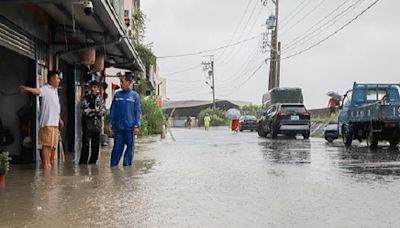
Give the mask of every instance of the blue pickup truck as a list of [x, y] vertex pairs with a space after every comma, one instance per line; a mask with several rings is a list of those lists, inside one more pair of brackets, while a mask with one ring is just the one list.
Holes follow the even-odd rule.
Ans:
[[341, 135], [346, 146], [350, 146], [353, 140], [366, 140], [367, 144], [372, 148], [376, 148], [379, 141], [389, 141], [391, 147], [396, 147], [400, 140], [400, 84], [364, 84], [355, 82], [352, 90], [349, 90], [344, 97], [339, 115], [338, 123], [338, 129], [339, 135]]

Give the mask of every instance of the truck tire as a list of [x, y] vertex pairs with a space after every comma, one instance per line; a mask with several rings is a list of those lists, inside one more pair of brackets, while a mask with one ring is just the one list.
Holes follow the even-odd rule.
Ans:
[[307, 132], [302, 134], [304, 139], [309, 139], [310, 135], [310, 132]]
[[390, 139], [389, 138], [390, 148], [392, 149], [396, 149], [400, 139], [398, 131], [394, 131], [396, 132], [393, 132]]
[[378, 139], [377, 135], [370, 131], [367, 131], [366, 141], [368, 146], [372, 149], [376, 149], [378, 144]]
[[259, 137], [266, 137], [267, 136], [267, 132], [264, 131], [262, 127], [263, 126], [259, 126], [257, 129], [257, 134], [258, 132]]
[[271, 129], [271, 135], [273, 139], [276, 139], [278, 134], [277, 133], [275, 129], [271, 126], [270, 131]]
[[348, 147], [351, 146], [353, 138], [353, 130], [351, 126], [343, 125], [342, 130], [342, 136], [344, 145]]

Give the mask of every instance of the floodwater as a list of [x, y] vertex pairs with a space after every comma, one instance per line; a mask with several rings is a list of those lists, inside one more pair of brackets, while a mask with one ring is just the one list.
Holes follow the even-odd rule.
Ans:
[[231, 134], [227, 128], [221, 127], [205, 131], [201, 129], [172, 129], [176, 142], [169, 136], [163, 142], [157, 137], [149, 137], [138, 142], [133, 169], [120, 167], [113, 169], [109, 167], [110, 148], [102, 148], [100, 165], [78, 166], [69, 161], [48, 173], [31, 166], [12, 166], [5, 185], [0, 191], [0, 227], [400, 227], [400, 221], [400, 152], [384, 146], [375, 151], [369, 150], [365, 144], [357, 144], [349, 149], [344, 148], [339, 140], [330, 145], [318, 137], [308, 140], [259, 138], [256, 133]]

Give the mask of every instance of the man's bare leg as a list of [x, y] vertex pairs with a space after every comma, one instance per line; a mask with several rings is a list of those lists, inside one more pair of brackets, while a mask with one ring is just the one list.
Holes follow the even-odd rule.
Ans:
[[51, 168], [50, 157], [51, 151], [51, 147], [45, 146], [43, 146], [42, 151], [42, 156], [43, 168], [45, 169], [49, 169]]
[[53, 167], [55, 163], [56, 149], [57, 148], [51, 148], [50, 161], [50, 163]]

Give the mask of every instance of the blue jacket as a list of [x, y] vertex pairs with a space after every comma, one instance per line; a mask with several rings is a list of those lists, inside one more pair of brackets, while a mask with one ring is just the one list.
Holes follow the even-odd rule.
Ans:
[[127, 91], [122, 90], [117, 92], [114, 96], [110, 109], [109, 124], [112, 124], [113, 129], [120, 130], [131, 130], [134, 128], [139, 128], [141, 125], [141, 112], [140, 97], [136, 92], [129, 88]]

